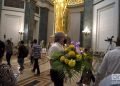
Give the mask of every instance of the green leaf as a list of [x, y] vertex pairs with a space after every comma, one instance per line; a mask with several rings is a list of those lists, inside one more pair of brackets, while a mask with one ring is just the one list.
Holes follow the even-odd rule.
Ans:
[[57, 60], [52, 62], [52, 67], [54, 70], [61, 71], [63, 70], [63, 66], [65, 66], [59, 61]]
[[62, 52], [57, 52], [57, 51], [53, 53], [51, 57], [53, 60], [59, 59], [60, 57], [61, 56], [65, 54]]

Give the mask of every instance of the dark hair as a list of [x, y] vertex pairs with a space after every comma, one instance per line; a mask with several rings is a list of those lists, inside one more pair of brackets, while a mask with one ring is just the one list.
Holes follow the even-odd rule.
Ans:
[[118, 38], [117, 36], [116, 46], [120, 46], [120, 35]]
[[9, 40], [6, 41], [8, 45], [9, 44], [12, 42]]
[[24, 41], [20, 41], [20, 44], [24, 44]]
[[68, 36], [66, 36], [64, 42], [64, 44], [70, 44], [71, 42], [71, 38]]
[[37, 39], [35, 39], [34, 38], [33, 43], [37, 43]]
[[65, 34], [62, 32], [57, 32], [56, 34], [55, 32], [54, 42], [60, 42], [61, 38], [65, 37]]

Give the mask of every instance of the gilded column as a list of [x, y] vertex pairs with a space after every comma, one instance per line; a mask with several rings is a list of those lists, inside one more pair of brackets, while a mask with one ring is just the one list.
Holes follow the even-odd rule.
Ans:
[[65, 16], [68, 3], [68, 0], [55, 0], [53, 1], [54, 3], [54, 15], [55, 19], [54, 28], [54, 33], [59, 32], [65, 32], [65, 24], [64, 20]]

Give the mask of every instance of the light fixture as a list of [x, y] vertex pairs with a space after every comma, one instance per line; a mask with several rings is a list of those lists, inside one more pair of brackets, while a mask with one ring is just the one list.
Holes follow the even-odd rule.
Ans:
[[91, 31], [90, 30], [87, 25], [83, 31], [82, 31], [85, 35], [89, 35]]
[[22, 29], [21, 30], [20, 28], [19, 33], [21, 36], [24, 32], [24, 30]]
[[21, 41], [24, 33], [24, 30], [22, 29], [19, 30], [20, 37], [20, 41]]

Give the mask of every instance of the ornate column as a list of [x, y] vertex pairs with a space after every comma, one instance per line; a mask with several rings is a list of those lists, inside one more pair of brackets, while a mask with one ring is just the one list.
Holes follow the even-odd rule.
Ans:
[[44, 7], [40, 7], [40, 21], [39, 34], [39, 44], [43, 39], [46, 46], [47, 40], [47, 35], [48, 21], [48, 10], [49, 12], [48, 8]]
[[83, 25], [84, 27], [84, 11], [79, 12], [81, 13], [81, 17], [80, 24], [80, 35], [79, 39], [80, 43], [80, 46], [83, 47], [83, 33], [82, 32], [84, 28]]
[[1, 26], [1, 17], [2, 5], [2, 1], [4, 0], [0, 0], [0, 28]]
[[83, 47], [91, 47], [92, 42], [91, 44], [92, 40], [91, 42], [92, 38], [92, 31], [93, 25], [92, 27], [93, 21], [93, 0], [85, 0], [84, 5], [84, 30], [87, 26], [88, 28], [91, 32], [89, 35], [84, 35], [83, 33]]
[[25, 21], [24, 26], [24, 41], [28, 42], [27, 43], [32, 40], [33, 40], [33, 28], [34, 30], [33, 24], [34, 20], [35, 6], [35, 2], [32, 0], [27, 0], [26, 2], [25, 15], [25, 19], [24, 23]]
[[2, 5], [2, 1], [4, 0], [0, 0], [0, 14], [1, 16]]
[[120, 0], [118, 1], [119, 3], [119, 31], [118, 35], [120, 36]]

